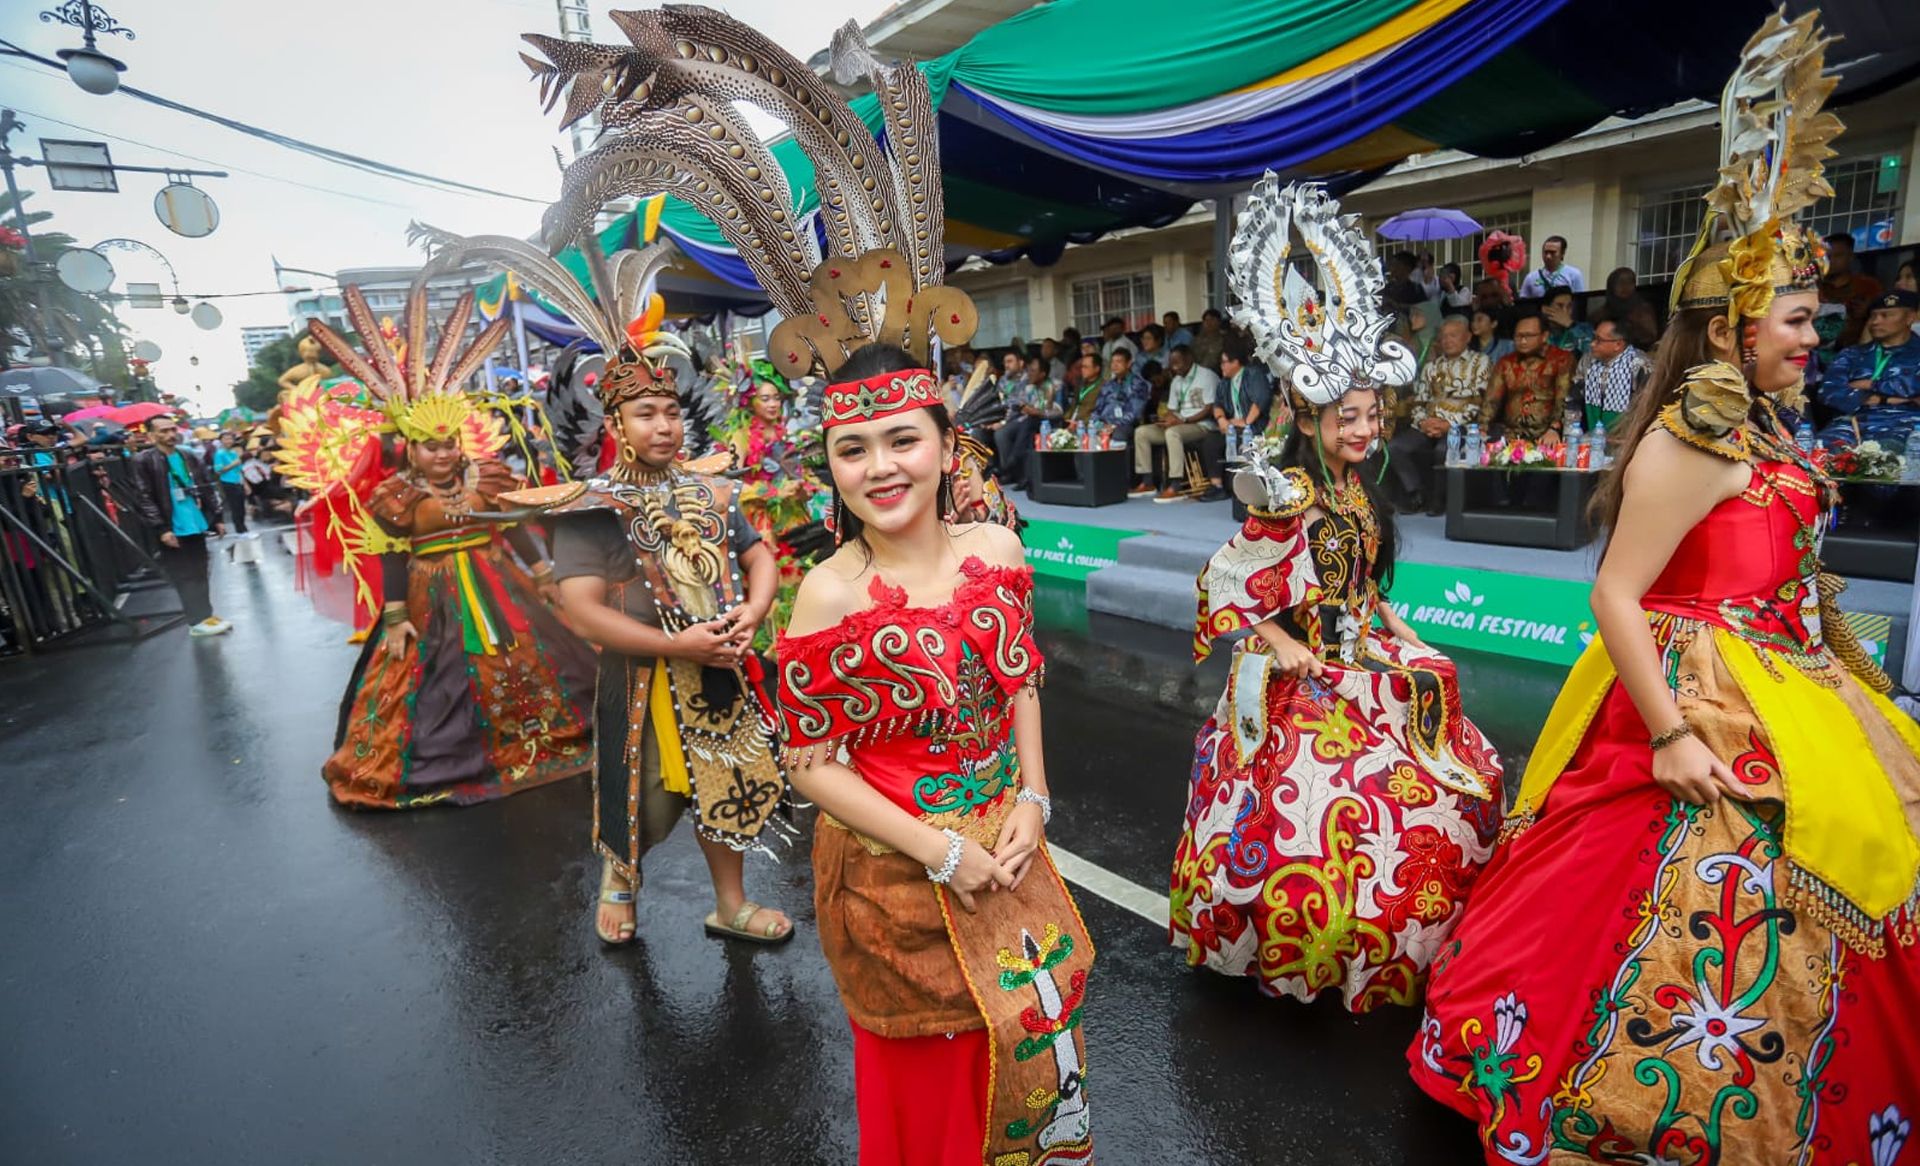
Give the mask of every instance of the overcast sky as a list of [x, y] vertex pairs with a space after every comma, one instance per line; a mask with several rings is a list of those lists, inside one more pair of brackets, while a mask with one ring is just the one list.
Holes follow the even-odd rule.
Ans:
[[[126, 82], [170, 99], [301, 139], [431, 174], [549, 201], [559, 190], [553, 148], [568, 146], [556, 115], [542, 115], [535, 85], [517, 56], [522, 32], [558, 32], [554, 0], [333, 0], [307, 5], [211, 0], [103, 0], [103, 7], [138, 38], [102, 37], [101, 48], [127, 63]], [[544, 205], [491, 197], [449, 194], [335, 165], [118, 94], [98, 98], [36, 64], [0, 57], [0, 101], [17, 111], [28, 128], [13, 138], [15, 152], [37, 156], [40, 137], [106, 140], [116, 163], [231, 171], [232, 177], [197, 181], [218, 203], [222, 225], [206, 239], [179, 238], [157, 222], [151, 206], [162, 175], [122, 174], [119, 194], [52, 193], [38, 168], [17, 171], [31, 209], [55, 212], [50, 224], [88, 245], [115, 236], [151, 243], [172, 261], [185, 293], [272, 291], [273, 262], [325, 271], [423, 260], [403, 239], [413, 218], [456, 232], [527, 235], [536, 229]], [[240, 326], [287, 323], [285, 299], [277, 294], [217, 300], [226, 320], [218, 330], [204, 331], [170, 310], [121, 310], [132, 334], [162, 346], [158, 383], [214, 412], [231, 404], [230, 385], [245, 376]], [[891, 0], [735, 0], [720, 6], [804, 59], [826, 45], [833, 29], [851, 18], [867, 23]], [[36, 19], [46, 3], [1, 5], [0, 36], [44, 57], [79, 41], [76, 30]], [[157, 262], [133, 252], [113, 251], [118, 282], [169, 282]], [[605, 12], [643, 5], [592, 3], [595, 40], [623, 42]]]

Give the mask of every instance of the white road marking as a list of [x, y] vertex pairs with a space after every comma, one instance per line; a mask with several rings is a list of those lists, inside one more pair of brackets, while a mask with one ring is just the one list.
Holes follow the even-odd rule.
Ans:
[[1151, 891], [1076, 855], [1055, 844], [1049, 843], [1048, 847], [1057, 868], [1063, 878], [1089, 892], [1135, 914], [1164, 931], [1170, 924], [1170, 911], [1168, 893]]

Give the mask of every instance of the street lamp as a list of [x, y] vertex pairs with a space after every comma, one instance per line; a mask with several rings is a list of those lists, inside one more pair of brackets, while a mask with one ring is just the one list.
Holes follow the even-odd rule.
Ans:
[[184, 296], [176, 295], [170, 302], [171, 306], [176, 313], [184, 315], [188, 314], [191, 309], [191, 304]]
[[58, 23], [78, 28], [83, 32], [83, 47], [59, 50], [56, 55], [65, 62], [70, 77], [79, 88], [94, 95], [112, 94], [120, 85], [119, 74], [127, 68], [124, 63], [100, 51], [96, 44], [96, 34], [117, 34], [135, 40], [135, 33], [119, 24], [103, 9], [97, 8], [88, 0], [68, 0], [57, 9], [39, 13], [42, 22]]

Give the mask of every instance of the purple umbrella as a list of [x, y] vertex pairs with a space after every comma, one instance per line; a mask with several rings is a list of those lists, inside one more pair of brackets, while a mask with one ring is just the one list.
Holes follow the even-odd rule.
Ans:
[[1477, 221], [1459, 210], [1429, 207], [1410, 210], [1391, 217], [1377, 227], [1378, 235], [1391, 240], [1413, 242], [1428, 242], [1469, 237], [1481, 233], [1482, 227]]

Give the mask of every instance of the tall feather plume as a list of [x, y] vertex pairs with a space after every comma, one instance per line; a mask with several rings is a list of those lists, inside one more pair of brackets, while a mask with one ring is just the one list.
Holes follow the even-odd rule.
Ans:
[[427, 364], [428, 291], [425, 280], [416, 280], [410, 291], [404, 318], [406, 322], [405, 342], [406, 346], [405, 358], [408, 396], [416, 399], [427, 391]]
[[835, 81], [846, 86], [861, 74], [869, 77], [881, 102], [896, 202], [901, 216], [896, 233], [902, 251], [913, 260], [916, 289], [944, 282], [944, 204], [936, 114], [925, 75], [909, 64], [885, 64], [873, 53], [857, 23], [850, 20], [833, 37], [830, 54]]
[[693, 5], [671, 5], [655, 10], [612, 13], [611, 18], [634, 45], [650, 78], [623, 102], [654, 110], [666, 110], [687, 93], [699, 94], [721, 105], [744, 99], [783, 119], [815, 167], [830, 246], [835, 254], [852, 256], [872, 247], [897, 245], [898, 206], [874, 138], [841, 97], [790, 54], [757, 31], [715, 10]]
[[[596, 112], [605, 130], [601, 145], [568, 166], [561, 196], [542, 222], [545, 243], [557, 251], [584, 231], [604, 204], [614, 198], [667, 193], [688, 201], [717, 226], [785, 317], [839, 321], [867, 340], [880, 332], [882, 291], [878, 285], [816, 278], [821, 256], [771, 151], [733, 111], [734, 102], [747, 101], [782, 118], [814, 166], [828, 259], [854, 259], [882, 249], [897, 250], [909, 259], [890, 295], [911, 307], [913, 294], [944, 282], [944, 217], [935, 111], [926, 78], [912, 67], [879, 62], [855, 26], [843, 27], [834, 39], [835, 72], [870, 77], [883, 104], [885, 147], [838, 94], [789, 54], [737, 20], [706, 7], [672, 4], [659, 9], [611, 14], [632, 47], [592, 46], [591, 50], [537, 35], [525, 39], [548, 60], [528, 59], [550, 110], [566, 95], [569, 120], [593, 110], [592, 93], [603, 93]], [[794, 349], [820, 354], [818, 338], [807, 338]], [[844, 356], [847, 338], [827, 346]], [[892, 322], [900, 305], [888, 304], [884, 316]]]
[[448, 391], [455, 391], [478, 369], [504, 338], [510, 325], [510, 318], [504, 313], [483, 330], [469, 348], [455, 359], [446, 381]]
[[[425, 392], [432, 393], [447, 391], [458, 344], [463, 336], [475, 302], [475, 294], [471, 289], [462, 294], [442, 330], [437, 349], [425, 380]], [[424, 353], [424, 343], [420, 346]], [[423, 280], [420, 286], [426, 286]]]
[[1823, 175], [1823, 162], [1835, 154], [1831, 142], [1842, 130], [1839, 119], [1822, 108], [1838, 82], [1824, 72], [1824, 53], [1832, 41], [1817, 27], [1817, 10], [1787, 22], [1783, 9], [1775, 12], [1743, 48], [1739, 64], [1724, 89], [1721, 104], [1721, 164], [1719, 182], [1707, 197], [1710, 209], [1722, 216], [1732, 235], [1749, 235], [1773, 219], [1784, 219], [1834, 191]]
[[776, 219], [766, 199], [773, 197], [771, 184], [737, 168], [725, 149], [703, 135], [690, 135], [684, 123], [667, 123], [658, 134], [623, 136], [581, 156], [567, 171], [560, 200], [543, 216], [543, 233], [549, 248], [557, 252], [582, 233], [607, 200], [667, 193], [684, 198], [714, 222], [785, 315], [809, 315], [804, 286], [812, 258], [810, 244], [788, 210]]
[[[384, 401], [389, 397], [388, 384], [370, 362], [348, 341], [323, 320], [311, 317], [308, 322], [308, 332], [326, 351], [344, 371], [365, 386], [376, 396]], [[374, 333], [375, 347], [382, 347]]]
[[618, 333], [609, 326], [604, 315], [571, 273], [541, 249], [510, 236], [490, 235], [460, 237], [417, 222], [409, 227], [408, 241], [427, 245], [434, 252], [422, 275], [431, 277], [474, 262], [512, 271], [517, 279], [540, 294], [582, 328], [603, 348], [618, 344]]
[[[406, 399], [405, 380], [390, 350], [381, 336], [379, 325], [359, 288], [351, 285], [343, 289], [342, 295], [348, 319], [364, 343], [367, 362], [371, 364], [375, 376], [362, 378], [364, 384], [377, 382], [383, 392], [401, 399]], [[328, 342], [319, 332], [314, 335], [324, 346]], [[335, 333], [335, 339], [344, 346], [345, 341]]]

